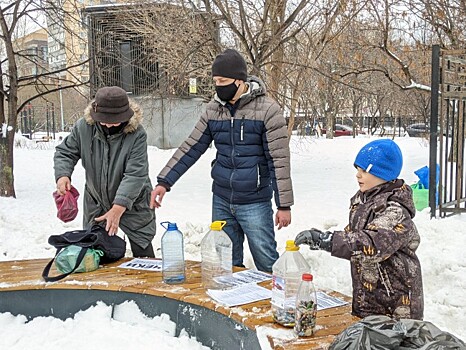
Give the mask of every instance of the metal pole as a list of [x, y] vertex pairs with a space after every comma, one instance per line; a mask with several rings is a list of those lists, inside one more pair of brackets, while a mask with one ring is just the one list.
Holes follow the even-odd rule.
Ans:
[[440, 45], [433, 45], [432, 48], [431, 71], [431, 96], [430, 131], [430, 143], [429, 172], [429, 204], [431, 211], [431, 217], [435, 217], [437, 204], [436, 202], [437, 192], [437, 181], [436, 177], [437, 157], [438, 118], [439, 95], [440, 73]]
[[61, 84], [59, 84], [59, 89], [60, 87], [59, 94], [60, 102], [60, 106], [61, 124], [61, 131], [65, 131], [64, 116], [63, 104], [63, 100], [62, 93]]
[[50, 135], [49, 128], [49, 104], [47, 101], [46, 106], [46, 124], [47, 140], [49, 137], [49, 133]]
[[33, 133], [35, 133], [35, 124], [34, 115], [35, 113], [33, 108], [31, 106], [31, 116], [30, 114], [31, 120], [31, 141], [33, 137]]
[[28, 111], [29, 113], [29, 131], [30, 139], [32, 140], [33, 127], [33, 123], [32, 112], [33, 112], [32, 105], [29, 105]]
[[52, 101], [51, 105], [51, 109], [52, 123], [52, 129], [53, 137], [54, 141], [56, 139], [55, 135], [56, 131], [55, 119], [55, 115], [54, 111], [55, 112], [54, 104]]
[[24, 109], [21, 113], [21, 134], [24, 135], [25, 133], [25, 119], [24, 121], [26, 114], [26, 110]]

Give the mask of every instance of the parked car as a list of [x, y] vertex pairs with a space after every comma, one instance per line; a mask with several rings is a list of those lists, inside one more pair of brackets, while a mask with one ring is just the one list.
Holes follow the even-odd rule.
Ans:
[[[416, 123], [408, 126], [407, 126], [406, 130], [409, 136], [412, 137], [428, 137], [430, 133], [430, 126], [422, 123]], [[443, 136], [447, 136], [447, 132], [445, 127], [442, 131], [439, 125], [438, 128], [438, 135], [443, 134]], [[453, 135], [453, 131], [451, 126], [449, 126], [448, 133], [448, 137], [452, 137]]]
[[[353, 134], [353, 128], [349, 126], [341, 124], [335, 124], [334, 131], [334, 135], [335, 137], [344, 136], [352, 136]], [[366, 133], [362, 130], [357, 130], [356, 133], [356, 135], [360, 134], [364, 134]], [[322, 130], [322, 134], [326, 134], [326, 129], [323, 128]]]
[[430, 132], [429, 128], [426, 124], [422, 123], [416, 123], [408, 126], [407, 126], [406, 130], [409, 136], [412, 137], [426, 137], [428, 136]]

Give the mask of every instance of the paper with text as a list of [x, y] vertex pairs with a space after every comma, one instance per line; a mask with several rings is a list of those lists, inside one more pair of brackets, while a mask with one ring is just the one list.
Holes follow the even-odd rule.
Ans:
[[126, 268], [140, 270], [151, 271], [155, 271], [159, 272], [162, 271], [162, 261], [160, 260], [146, 259], [135, 258], [130, 261], [126, 262], [125, 262], [118, 266], [118, 267], [122, 268]]

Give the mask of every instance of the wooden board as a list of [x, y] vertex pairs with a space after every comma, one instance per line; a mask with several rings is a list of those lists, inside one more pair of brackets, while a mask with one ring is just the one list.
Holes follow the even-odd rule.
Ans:
[[[201, 284], [201, 268], [199, 262], [187, 261], [186, 266], [186, 282], [178, 285], [168, 285], [162, 282], [162, 274], [158, 272], [127, 269], [118, 267], [121, 263], [131, 259], [125, 258], [115, 263], [106, 265], [93, 272], [74, 274], [60, 281], [52, 283], [46, 283], [41, 277], [43, 269], [48, 261], [43, 259], [8, 261], [0, 262], [0, 292], [7, 291], [41, 289], [86, 289], [130, 292], [165, 297], [205, 307], [232, 318], [250, 328], [266, 335], [272, 348], [278, 350], [282, 349], [291, 350], [327, 349], [337, 334], [359, 320], [351, 315], [351, 305], [347, 305], [319, 311], [317, 315], [317, 323], [315, 335], [307, 338], [295, 338], [292, 329], [283, 327], [273, 322], [270, 304], [270, 299], [230, 308], [219, 305], [210, 298]], [[336, 292], [326, 291], [327, 293], [344, 299], [350, 302], [350, 298]], [[267, 288], [271, 288], [271, 281], [260, 284]], [[52, 276], [57, 271], [51, 271]]]

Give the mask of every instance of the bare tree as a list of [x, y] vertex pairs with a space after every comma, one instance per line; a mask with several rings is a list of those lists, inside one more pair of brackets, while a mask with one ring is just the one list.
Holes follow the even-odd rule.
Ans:
[[[76, 58], [67, 60], [67, 65], [53, 69], [47, 67], [38, 74], [24, 76], [18, 68], [19, 62], [30, 61], [36, 59], [23, 48], [18, 48], [15, 42], [20, 36], [26, 32], [28, 25], [33, 25], [37, 28], [42, 27], [49, 32], [50, 26], [46, 26], [44, 19], [46, 14], [56, 19], [56, 25], [69, 35], [75, 36], [76, 29], [79, 25], [79, 13], [74, 3], [67, 1], [62, 2], [31, 0], [17, 0], [12, 2], [2, 3], [0, 11], [1, 43], [5, 51], [5, 55], [0, 64], [0, 73], [2, 78], [0, 82], [0, 123], [2, 130], [0, 137], [0, 196], [9, 197], [15, 197], [13, 165], [14, 139], [18, 124], [18, 116], [21, 110], [31, 101], [62, 89], [67, 89], [85, 84], [76, 74], [75, 69], [82, 66], [87, 61], [85, 57]], [[19, 99], [21, 90], [27, 87], [31, 93], [27, 98]], [[69, 52], [76, 52], [71, 47]]]

